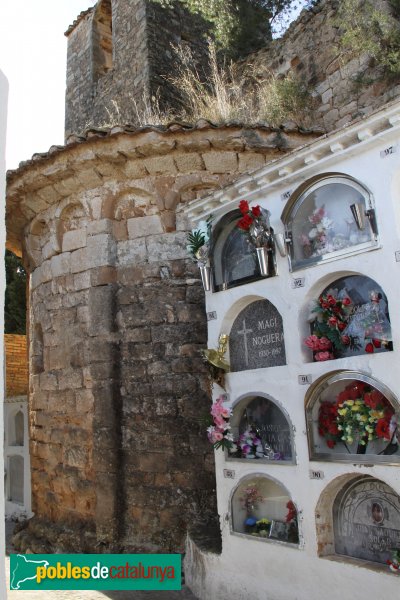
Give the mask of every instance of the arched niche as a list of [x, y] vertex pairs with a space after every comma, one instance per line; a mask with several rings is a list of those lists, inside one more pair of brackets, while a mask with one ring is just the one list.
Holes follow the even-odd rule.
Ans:
[[361, 475], [349, 474], [337, 478], [330, 483], [321, 494], [316, 507], [316, 525], [319, 555], [324, 556], [338, 555], [351, 558], [385, 565], [386, 571], [386, 561], [392, 557], [392, 549], [400, 547], [400, 495], [385, 482], [368, 475]]
[[367, 188], [350, 176], [340, 173], [323, 173], [309, 180], [296, 189], [284, 209], [281, 218], [285, 226], [288, 242], [290, 269], [293, 271], [345, 256], [352, 253], [364, 251], [377, 246], [377, 227], [372, 196]]
[[154, 200], [154, 197], [148, 192], [140, 188], [132, 188], [128, 190], [125, 190], [116, 198], [112, 204], [112, 208], [111, 213], [106, 215], [109, 218], [111, 218], [117, 221], [123, 221], [132, 218], [141, 217], [146, 215], [146, 211], [150, 206]]
[[[222, 217], [214, 229], [212, 236], [212, 240], [211, 261], [213, 273], [214, 291], [219, 291], [242, 285], [263, 278], [261, 274], [254, 245], [249, 241], [247, 236], [236, 226], [238, 221], [242, 216], [239, 210], [235, 210]], [[275, 267], [273, 263], [273, 255], [268, 258], [271, 262], [269, 272], [275, 275]]]
[[8, 500], [20, 504], [24, 504], [24, 460], [23, 456], [17, 455], [13, 455], [8, 457]]
[[285, 463], [294, 464], [293, 428], [288, 415], [271, 397], [261, 394], [247, 396], [235, 404], [233, 408], [233, 413], [230, 419], [231, 429], [235, 443], [237, 447], [237, 452], [228, 454], [231, 459], [242, 459], [248, 461], [254, 458], [263, 461], [280, 464]]
[[22, 411], [18, 410], [19, 411], [13, 412], [9, 415], [8, 432], [8, 446], [16, 446], [20, 447], [24, 446], [24, 415]]
[[89, 218], [82, 204], [78, 201], [65, 205], [58, 215], [57, 230], [57, 237], [58, 243], [63, 252], [77, 249], [86, 245], [86, 228]]
[[242, 479], [232, 493], [230, 502], [231, 530], [235, 533], [246, 534], [255, 538], [267, 540], [272, 540], [295, 544], [299, 543], [297, 510], [286, 488], [276, 480], [261, 474], [253, 474]]
[[319, 378], [310, 388], [306, 397], [306, 417], [310, 456], [310, 460], [356, 463], [379, 464], [383, 463], [396, 464], [400, 463], [400, 435], [398, 424], [400, 413], [400, 406], [393, 393], [382, 383], [366, 374], [354, 371], [336, 371]]
[[286, 358], [282, 317], [274, 305], [267, 298], [249, 303], [238, 315], [232, 325], [229, 336], [230, 371], [237, 371], [286, 365]]
[[380, 285], [370, 278], [363, 275], [350, 274], [340, 277], [331, 283], [313, 300], [311, 312], [308, 316], [310, 323], [310, 335], [304, 339], [304, 343], [309, 349], [309, 360], [322, 361], [365, 354], [376, 354], [393, 350], [392, 335], [388, 302], [386, 295]]

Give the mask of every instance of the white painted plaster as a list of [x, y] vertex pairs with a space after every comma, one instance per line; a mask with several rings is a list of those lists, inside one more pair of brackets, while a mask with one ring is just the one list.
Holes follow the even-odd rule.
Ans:
[[[5, 513], [7, 517], [22, 515], [32, 516], [31, 509], [31, 487], [30, 464], [29, 441], [28, 405], [26, 396], [6, 399], [4, 405], [4, 424], [5, 432], [4, 457], [6, 470], [5, 483]], [[10, 485], [11, 485], [10, 477], [9, 460], [13, 456], [21, 456], [24, 461], [23, 486], [23, 503], [17, 503], [9, 500]], [[13, 445], [12, 434], [12, 422], [15, 416], [20, 410], [23, 414], [24, 426], [24, 442], [22, 446], [17, 446]]]
[[[258, 281], [216, 293], [206, 292], [206, 311], [216, 311], [218, 319], [209, 321], [208, 348], [217, 348], [219, 333], [229, 333], [235, 319], [244, 306], [257, 299], [266, 298], [276, 306], [283, 318], [287, 366], [230, 373], [226, 375], [226, 390], [231, 407], [246, 395], [268, 394], [285, 408], [295, 429], [294, 440], [296, 464], [269, 464], [261, 461], [227, 460], [222, 450], [215, 451], [218, 511], [221, 519], [223, 549], [220, 556], [200, 551], [189, 541], [186, 558], [186, 581], [200, 599], [239, 600], [332, 600], [378, 598], [398, 597], [400, 580], [382, 565], [375, 567], [351, 558], [322, 558], [318, 556], [315, 510], [322, 491], [339, 476], [367, 474], [384, 481], [400, 494], [399, 467], [382, 464], [372, 466], [309, 460], [304, 403], [308, 386], [298, 384], [298, 375], [310, 373], [313, 382], [325, 373], [339, 369], [350, 369], [368, 374], [384, 383], [400, 401], [400, 321], [399, 296], [400, 262], [395, 262], [395, 251], [400, 250], [400, 151], [382, 158], [380, 154], [388, 146], [400, 144], [400, 127], [394, 117], [400, 112], [400, 102], [359, 123], [316, 142], [252, 174], [259, 187], [232, 201], [225, 193], [226, 204], [214, 209], [215, 221], [234, 208], [244, 196], [253, 205], [259, 204], [271, 212], [271, 224], [276, 233], [285, 231], [280, 216], [285, 205], [282, 196], [288, 189], [293, 191], [308, 179], [323, 172], [333, 171], [347, 174], [359, 181], [371, 191], [375, 203], [379, 232], [379, 246], [371, 250], [290, 273], [287, 259], [277, 254], [278, 276]], [[350, 273], [365, 275], [373, 279], [382, 287], [388, 298], [395, 351], [373, 355], [365, 355], [324, 362], [307, 362], [312, 358], [302, 342], [309, 332], [306, 321], [309, 305], [330, 282]], [[256, 472], [269, 476], [286, 488], [300, 512], [300, 543], [298, 548], [268, 540], [231, 533], [229, 525], [230, 496], [241, 479]], [[195, 222], [213, 205], [213, 197], [190, 204], [187, 212]], [[292, 289], [293, 277], [305, 277], [305, 287]], [[323, 480], [310, 480], [310, 469], [324, 471]], [[222, 471], [227, 468], [235, 470], [235, 479], [225, 478]], [[230, 188], [240, 189], [245, 181], [244, 177]], [[214, 399], [223, 391], [215, 385]], [[368, 130], [371, 135], [357, 135]]]
[[[8, 93], [8, 83], [6, 77], [0, 69], [0, 205], [1, 209], [0, 226], [0, 247], [4, 249], [5, 243], [5, 224], [4, 220], [5, 204], [5, 149]], [[4, 452], [3, 445], [4, 433], [3, 408], [4, 392], [1, 394], [0, 409], [0, 513], [0, 598], [6, 598], [5, 573], [5, 544], [4, 509]], [[5, 280], [5, 272], [4, 261], [1, 261], [0, 266], [0, 366], [4, 364], [4, 302]], [[3, 368], [0, 368], [0, 388], [4, 390], [4, 373]]]

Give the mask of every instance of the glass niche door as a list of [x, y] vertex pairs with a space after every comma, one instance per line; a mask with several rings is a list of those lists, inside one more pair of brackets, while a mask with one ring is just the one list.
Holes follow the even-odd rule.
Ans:
[[377, 245], [377, 233], [375, 213], [372, 207], [370, 194], [366, 189], [353, 179], [342, 176], [331, 176], [322, 179], [311, 185], [296, 198], [296, 193], [282, 216], [287, 232], [287, 236], [290, 240], [289, 247], [290, 266], [292, 270], [297, 270], [315, 265], [323, 261], [339, 258], [347, 254], [365, 250]]

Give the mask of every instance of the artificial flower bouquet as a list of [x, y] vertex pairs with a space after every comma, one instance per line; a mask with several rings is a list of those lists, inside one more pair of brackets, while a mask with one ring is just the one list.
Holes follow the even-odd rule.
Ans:
[[234, 452], [238, 449], [233, 440], [229, 420], [232, 413], [231, 409], [224, 406], [224, 397], [221, 395], [212, 405], [210, 413], [214, 423], [208, 427], [207, 431], [208, 439], [215, 449], [221, 448]]
[[321, 403], [318, 416], [318, 432], [325, 440], [328, 447], [332, 449], [341, 441], [349, 451], [348, 445], [358, 442], [357, 454], [365, 454], [368, 443], [377, 440], [382, 440], [391, 444], [397, 444], [397, 417], [392, 407], [383, 394], [371, 386], [361, 381], [353, 381], [339, 394], [334, 402], [326, 401]]
[[249, 242], [257, 248], [266, 247], [268, 248], [272, 246], [272, 232], [269, 219], [270, 217], [270, 212], [258, 205], [250, 208], [249, 204], [246, 200], [242, 200], [239, 204], [239, 209], [242, 215], [242, 216], [237, 223], [237, 227], [247, 235]]

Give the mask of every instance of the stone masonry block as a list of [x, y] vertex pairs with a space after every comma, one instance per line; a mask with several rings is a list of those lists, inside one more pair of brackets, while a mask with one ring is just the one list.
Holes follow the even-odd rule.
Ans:
[[117, 251], [118, 261], [119, 265], [125, 265], [134, 264], [138, 262], [143, 262], [146, 260], [147, 252], [145, 239], [142, 238], [137, 240], [132, 240], [119, 242]]
[[53, 277], [57, 277], [69, 273], [71, 269], [71, 252], [65, 252], [59, 255], [51, 257], [51, 268]]
[[178, 172], [177, 171], [173, 158], [170, 156], [158, 156], [160, 157], [149, 158], [144, 160], [144, 164], [150, 175], [156, 175], [165, 173], [169, 174]]
[[236, 172], [237, 168], [237, 154], [234, 152], [216, 152], [212, 151], [207, 153], [203, 154], [203, 159], [207, 170], [212, 173], [217, 173]]
[[84, 271], [86, 271], [89, 267], [88, 253], [87, 248], [81, 248], [71, 253], [71, 273], [78, 273]]
[[100, 234], [89, 237], [87, 241], [87, 253], [89, 265], [90, 268], [98, 267], [115, 263], [114, 262], [116, 257], [116, 246], [110, 234]]
[[62, 242], [62, 251], [64, 252], [78, 249], [86, 246], [87, 235], [85, 229], [76, 229], [78, 230], [66, 231], [64, 234]]
[[114, 325], [113, 312], [114, 314], [114, 290], [112, 285], [90, 288], [88, 301], [89, 309], [89, 335], [96, 336], [109, 333], [109, 332], [113, 331]]
[[175, 157], [175, 162], [180, 172], [188, 173], [192, 172], [196, 172], [204, 169], [204, 163], [202, 158], [199, 154], [195, 153], [189, 153], [183, 154]]
[[239, 170], [241, 173], [245, 172], [249, 172], [261, 167], [265, 165], [265, 159], [264, 155], [257, 153], [247, 152], [249, 153], [239, 154]]
[[149, 235], [163, 233], [163, 230], [160, 218], [157, 214], [152, 216], [147, 216], [128, 219], [127, 223], [129, 238], [134, 239], [144, 237]]
[[187, 258], [187, 234], [183, 232], [176, 232], [172, 233], [169, 233], [153, 236], [147, 240], [148, 256], [149, 262], [153, 262], [167, 260], [175, 260]]

